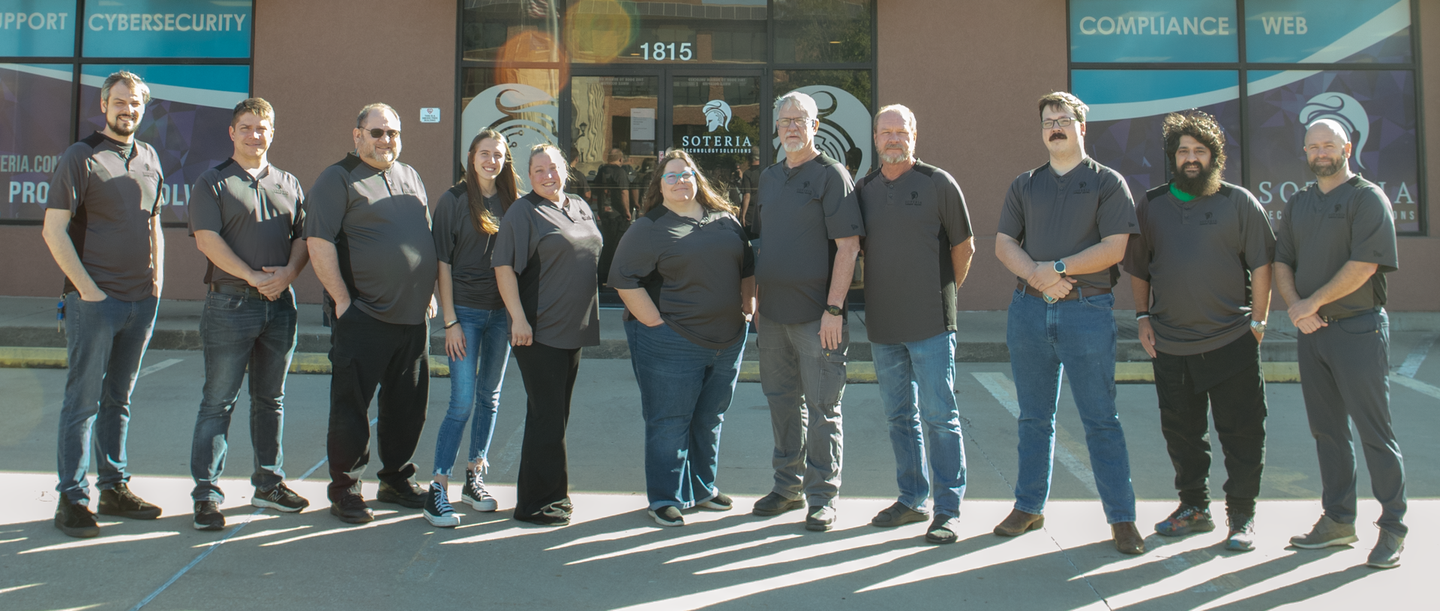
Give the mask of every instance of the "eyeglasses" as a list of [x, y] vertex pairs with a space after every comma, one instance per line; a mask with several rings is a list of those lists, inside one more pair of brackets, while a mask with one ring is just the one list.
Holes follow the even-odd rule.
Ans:
[[780, 118], [776, 120], [776, 124], [779, 128], [802, 127], [808, 126], [813, 119], [806, 117], [801, 118]]
[[1075, 118], [1068, 117], [1052, 120], [1042, 120], [1041, 125], [1043, 129], [1065, 128], [1077, 122]]
[[399, 140], [401, 132], [398, 130], [386, 130], [378, 128], [368, 130], [368, 132], [371, 137], [378, 140], [387, 135], [393, 140]]
[[666, 185], [673, 185], [682, 180], [689, 182], [693, 182], [695, 179], [695, 173], [689, 170], [679, 173], [666, 173], [661, 176]]

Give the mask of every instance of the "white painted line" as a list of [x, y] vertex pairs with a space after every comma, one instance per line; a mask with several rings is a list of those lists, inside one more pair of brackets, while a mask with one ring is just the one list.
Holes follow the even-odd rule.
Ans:
[[1440, 399], [1440, 388], [1411, 378], [1400, 375], [1390, 375], [1389, 380], [1393, 383], [1408, 387], [1416, 391], [1436, 399]]
[[1421, 338], [1420, 342], [1413, 351], [1409, 354], [1396, 373], [1407, 378], [1414, 378], [1419, 369], [1438, 336], [1435, 334], [1428, 334]]
[[[996, 372], [972, 372], [972, 376], [983, 385], [998, 402], [1018, 420], [1020, 416], [1017, 394], [1013, 383], [1005, 374]], [[1099, 496], [1093, 473], [1088, 465], [1076, 457], [1059, 439], [1061, 431], [1057, 427], [1054, 448], [1055, 458], [1064, 466], [1093, 494]]]
[[140, 370], [137, 375], [137, 379], [170, 367], [183, 361], [183, 359], [169, 359], [147, 367]]

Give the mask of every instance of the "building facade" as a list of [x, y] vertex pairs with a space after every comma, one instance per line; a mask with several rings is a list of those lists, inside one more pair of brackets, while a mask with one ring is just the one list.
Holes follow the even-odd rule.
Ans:
[[[1002, 3], [961, 0], [419, 0], [410, 3], [373, 0], [0, 0], [0, 187], [7, 196], [0, 213], [0, 295], [54, 296], [63, 281], [38, 232], [53, 163], [68, 144], [102, 126], [98, 87], [104, 76], [123, 66], [150, 81], [154, 97], [138, 135], [159, 151], [166, 170], [167, 298], [201, 299], [205, 263], [184, 230], [188, 186], [201, 172], [229, 156], [229, 108], [250, 94], [271, 100], [278, 112], [271, 160], [307, 184], [350, 150], [354, 114], [366, 103], [383, 101], [397, 108], [403, 122], [403, 160], [420, 170], [433, 201], [460, 176], [464, 148], [479, 127], [495, 126], [519, 149], [541, 142], [558, 144], [589, 174], [617, 147], [637, 178], [644, 178], [658, 152], [677, 146], [691, 152], [713, 180], [731, 184], [754, 154], [766, 165], [779, 160], [770, 101], [791, 90], [809, 92], [821, 106], [820, 147], [859, 176], [878, 167], [869, 134], [873, 110], [889, 102], [907, 104], [919, 115], [918, 157], [952, 171], [965, 193], [977, 235], [977, 257], [958, 304], [964, 310], [1004, 309], [1015, 280], [990, 253], [1005, 189], [1017, 174], [1046, 162], [1034, 100], [1048, 91], [1071, 90], [1091, 105], [1086, 151], [1124, 174], [1136, 193], [1167, 181], [1159, 121], [1166, 112], [1199, 107], [1219, 117], [1229, 140], [1227, 180], [1250, 188], [1275, 220], [1290, 197], [1310, 180], [1300, 148], [1304, 123], [1328, 116], [1351, 128], [1356, 151], [1351, 168], [1380, 184], [1394, 203], [1402, 266], [1389, 283], [1394, 310], [1436, 310], [1440, 289], [1422, 279], [1430, 262], [1440, 261], [1440, 240], [1429, 235], [1427, 204], [1437, 196], [1425, 150], [1440, 150], [1440, 100], [1421, 70], [1440, 61], [1440, 16], [1439, 0], [1018, 0]], [[319, 284], [307, 273], [297, 286], [304, 301], [319, 300]], [[1130, 292], [1119, 287], [1116, 307], [1127, 307]]]

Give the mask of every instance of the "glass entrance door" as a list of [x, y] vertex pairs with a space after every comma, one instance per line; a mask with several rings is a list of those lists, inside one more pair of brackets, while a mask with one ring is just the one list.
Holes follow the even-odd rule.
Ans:
[[715, 188], [738, 209], [742, 206], [741, 176], [760, 155], [763, 104], [760, 75], [727, 75], [671, 74], [669, 88], [671, 113], [669, 145], [687, 151]]

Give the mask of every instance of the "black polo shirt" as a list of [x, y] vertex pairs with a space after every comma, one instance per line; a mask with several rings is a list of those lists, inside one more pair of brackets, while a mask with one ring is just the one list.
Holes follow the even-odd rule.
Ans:
[[1287, 201], [1277, 232], [1276, 262], [1284, 263], [1294, 270], [1296, 290], [1302, 298], [1308, 297], [1325, 284], [1350, 260], [1378, 264], [1376, 272], [1360, 287], [1350, 294], [1319, 308], [1320, 316], [1344, 318], [1385, 306], [1387, 298], [1386, 274], [1398, 270], [1398, 253], [1391, 205], [1387, 197], [1377, 185], [1358, 175], [1324, 194], [1314, 182]]
[[344, 160], [325, 169], [317, 179], [306, 201], [306, 236], [333, 242], [337, 249], [340, 271], [355, 306], [375, 319], [392, 324], [412, 325], [425, 323], [427, 307], [434, 290], [438, 271], [425, 188], [417, 172], [411, 167], [397, 161], [386, 170], [376, 169], [351, 152]]
[[[255, 271], [267, 266], [281, 267], [288, 264], [294, 240], [304, 237], [303, 190], [294, 176], [271, 165], [262, 168], [258, 177], [253, 176], [231, 158], [201, 174], [192, 189], [188, 206], [190, 236], [198, 230], [215, 231], [245, 264]], [[203, 282], [246, 287], [248, 283], [210, 262]]]
[[857, 199], [864, 216], [866, 326], [870, 341], [892, 344], [922, 340], [956, 329], [956, 291], [951, 249], [973, 236], [963, 194], [951, 175], [943, 170], [918, 161], [913, 167], [892, 181], [877, 170], [862, 180], [860, 189], [850, 196]]
[[[1087, 157], [1063, 176], [1052, 171], [1049, 163], [1020, 175], [1012, 182], [1003, 207], [998, 231], [1019, 241], [1025, 252], [1035, 261], [1055, 261], [1078, 253], [1101, 242], [1105, 236], [1139, 233], [1132, 196], [1123, 178], [1113, 170]], [[1077, 287], [1112, 288], [1120, 275], [1117, 265], [1097, 272], [1071, 275], [1077, 282]]]
[[1276, 242], [1263, 207], [1248, 190], [1225, 182], [1217, 193], [1185, 202], [1173, 196], [1168, 183], [1148, 192], [1136, 211], [1142, 233], [1129, 241], [1124, 267], [1133, 276], [1150, 283], [1153, 298], [1149, 310], [1158, 352], [1181, 356], [1200, 354], [1224, 347], [1249, 331], [1251, 304], [1250, 272], [1272, 262]]
[[522, 308], [532, 328], [534, 341], [554, 348], [571, 349], [599, 345], [598, 298], [596, 282], [598, 263], [603, 241], [590, 207], [580, 198], [567, 195], [563, 204], [555, 204], [532, 191], [512, 204], [501, 223], [492, 257], [492, 266], [511, 266], [517, 275]]
[[[108, 296], [123, 301], [141, 301], [154, 294], [154, 273], [151, 246], [151, 221], [163, 207], [162, 167], [153, 147], [136, 139], [128, 146], [96, 132], [66, 149], [54, 173], [46, 208], [70, 211], [72, 215], [67, 231], [82, 264], [92, 279]], [[67, 293], [76, 290], [67, 276], [62, 291]]]
[[764, 202], [759, 215], [765, 232], [763, 246], [757, 258], [756, 279], [759, 286], [759, 309], [763, 316], [780, 324], [798, 324], [818, 320], [824, 312], [837, 248], [833, 240], [866, 234], [857, 201], [848, 197], [853, 189], [852, 180], [842, 164], [822, 154], [794, 168], [786, 167], [783, 160], [765, 170], [761, 177], [759, 195]]
[[[476, 231], [466, 184], [462, 183], [446, 191], [440, 198], [435, 208], [432, 232], [438, 260], [451, 266], [452, 298], [455, 305], [477, 309], [490, 310], [503, 309], [504, 305], [499, 293], [491, 260], [496, 236]], [[498, 191], [495, 196], [484, 198], [483, 206], [498, 220], [505, 216]]]

